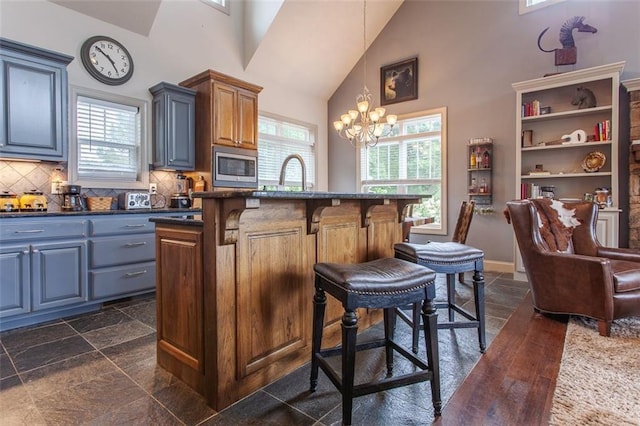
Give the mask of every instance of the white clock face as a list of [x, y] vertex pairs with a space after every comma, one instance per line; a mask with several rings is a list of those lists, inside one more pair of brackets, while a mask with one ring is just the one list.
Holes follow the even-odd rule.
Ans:
[[120, 44], [114, 40], [107, 37], [93, 37], [85, 42], [82, 49], [82, 57], [83, 63], [87, 69], [95, 78], [104, 83], [114, 85], [123, 83], [129, 80], [133, 73], [133, 62], [127, 50]]

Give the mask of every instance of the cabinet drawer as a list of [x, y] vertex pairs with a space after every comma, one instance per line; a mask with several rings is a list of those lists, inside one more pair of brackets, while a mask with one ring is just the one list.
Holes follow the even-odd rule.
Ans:
[[40, 241], [44, 239], [57, 238], [62, 238], [67, 239], [71, 238], [86, 237], [86, 220], [75, 220], [71, 221], [61, 220], [19, 221], [21, 222], [13, 221], [9, 222], [3, 220], [0, 224], [0, 238], [3, 242], [32, 239]]
[[90, 297], [92, 300], [121, 295], [129, 294], [141, 291], [155, 289], [155, 263], [153, 262], [118, 267], [106, 268], [102, 270], [90, 273]]
[[110, 235], [117, 234], [121, 235], [124, 234], [143, 233], [154, 232], [154, 224], [148, 220], [150, 216], [146, 215], [138, 216], [140, 215], [123, 214], [107, 219], [94, 219], [90, 220], [89, 232], [91, 236]]
[[141, 234], [143, 235], [106, 238], [95, 240], [90, 241], [90, 268], [92, 268], [151, 261], [155, 260], [155, 234]]

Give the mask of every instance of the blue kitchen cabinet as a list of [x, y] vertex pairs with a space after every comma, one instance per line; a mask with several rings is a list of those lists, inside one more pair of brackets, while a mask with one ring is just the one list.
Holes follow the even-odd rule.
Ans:
[[2, 271], [2, 279], [0, 282], [0, 318], [27, 313], [30, 311], [30, 245], [19, 244], [19, 245], [0, 246], [0, 271]]
[[68, 83], [66, 66], [72, 61], [73, 57], [6, 39], [0, 38], [0, 157], [62, 162], [67, 161], [68, 129]]
[[89, 248], [89, 293], [90, 300], [109, 300], [155, 291], [155, 224], [148, 220], [155, 215], [141, 214], [115, 217], [101, 217], [91, 218], [89, 230], [90, 243]]
[[2, 280], [0, 286], [0, 330], [8, 329], [37, 323], [84, 311], [83, 305], [88, 300], [87, 231], [87, 221], [80, 217], [52, 219], [40, 217], [38, 218], [3, 219], [0, 224], [0, 269], [2, 273]]
[[153, 124], [152, 128], [153, 148], [153, 168], [159, 170], [172, 170], [189, 171], [195, 169], [195, 101], [196, 91], [191, 89], [164, 82], [162, 82], [148, 89], [153, 96]]
[[33, 244], [10, 245], [0, 247], [0, 267], [2, 271], [2, 282], [0, 288], [0, 317], [5, 317], [82, 302], [86, 300], [87, 291], [86, 242], [82, 241], [65, 241], [64, 242]]
[[31, 284], [33, 299], [33, 310], [35, 311], [85, 302], [87, 298], [87, 242], [80, 240], [35, 244], [31, 245], [31, 263], [32, 267]]
[[65, 214], [55, 213], [29, 217], [5, 213], [10, 216], [0, 217], [0, 331], [30, 325], [100, 309], [104, 302], [154, 292], [156, 283], [155, 240], [155, 225], [149, 218], [180, 214], [176, 209], [160, 212], [146, 210], [117, 213], [109, 211], [85, 214], [81, 212]]

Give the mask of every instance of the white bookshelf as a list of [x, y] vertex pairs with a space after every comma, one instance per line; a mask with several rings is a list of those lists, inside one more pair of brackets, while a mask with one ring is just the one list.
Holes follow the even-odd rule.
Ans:
[[[611, 188], [613, 206], [600, 210], [597, 230], [598, 238], [601, 244], [614, 247], [618, 245], [619, 209], [618, 155], [619, 143], [619, 94], [620, 78], [625, 62], [624, 61], [515, 83], [511, 86], [516, 92], [516, 133], [515, 137], [516, 151], [516, 199], [522, 198], [522, 184], [536, 184], [542, 186], [554, 186], [556, 199], [582, 199], [585, 194], [601, 187]], [[562, 144], [561, 137], [577, 130], [584, 130], [587, 136], [594, 135], [595, 125], [606, 121], [610, 123], [610, 136], [604, 140], [591, 141], [589, 137], [585, 143]], [[593, 91], [596, 99], [596, 107], [580, 109], [571, 103], [577, 90], [581, 86]], [[585, 157], [593, 151], [605, 154], [605, 163], [598, 171], [585, 171], [582, 164]], [[541, 115], [523, 116], [523, 104], [532, 104], [535, 100], [542, 107], [549, 107], [550, 111]], [[527, 280], [516, 243], [516, 262], [515, 279]], [[522, 131], [532, 131], [532, 146], [522, 147]], [[541, 166], [548, 174], [543, 175], [528, 175]]]

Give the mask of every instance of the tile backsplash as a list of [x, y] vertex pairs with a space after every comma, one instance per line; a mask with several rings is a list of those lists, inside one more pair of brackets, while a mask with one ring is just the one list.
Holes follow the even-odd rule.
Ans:
[[[51, 183], [55, 181], [67, 181], [67, 169], [61, 169], [60, 165], [55, 163], [14, 161], [0, 160], [0, 192], [8, 191], [20, 195], [27, 191], [36, 190], [43, 192], [47, 197], [48, 211], [61, 211], [61, 196], [51, 193]], [[149, 181], [158, 183], [158, 196], [154, 197], [154, 206], [159, 208], [169, 204], [169, 200], [173, 191], [173, 180], [175, 176], [174, 172], [151, 171]], [[83, 188], [81, 193], [90, 196], [108, 196], [115, 197], [124, 190]]]

